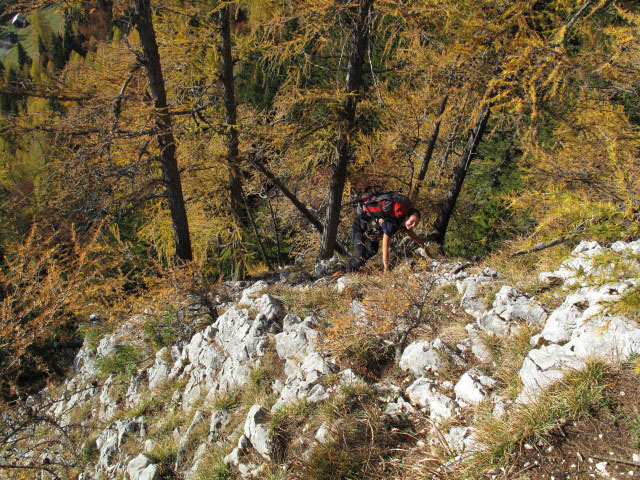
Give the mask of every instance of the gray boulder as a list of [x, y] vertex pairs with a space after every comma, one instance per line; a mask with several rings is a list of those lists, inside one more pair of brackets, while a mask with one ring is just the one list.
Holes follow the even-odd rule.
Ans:
[[268, 294], [264, 294], [257, 299], [253, 301], [253, 306], [262, 314], [266, 316], [268, 322], [272, 323], [279, 319], [284, 313], [284, 309], [282, 303]]
[[336, 288], [338, 293], [342, 293], [347, 287], [353, 284], [353, 280], [349, 277], [343, 276], [338, 279], [336, 283]]
[[592, 318], [602, 315], [606, 310], [608, 304], [618, 301], [627, 289], [633, 286], [634, 281], [627, 281], [616, 284], [608, 284], [592, 287], [584, 287], [567, 297], [561, 305], [549, 317], [541, 334], [545, 340], [555, 343], [564, 343], [571, 339], [575, 330], [587, 324]]
[[519, 321], [525, 322], [529, 325], [539, 325], [543, 324], [547, 317], [547, 313], [538, 302], [529, 298], [512, 287], [507, 286], [503, 286], [496, 296], [491, 309], [480, 316], [477, 322], [480, 328], [484, 331], [491, 334], [499, 336], [505, 336], [510, 334]]
[[301, 399], [306, 399], [309, 401], [320, 401], [328, 398], [329, 394], [326, 389], [321, 383], [322, 378], [329, 374], [337, 372], [339, 370], [337, 366], [324, 360], [322, 356], [317, 352], [313, 352], [306, 356], [297, 369], [288, 375], [283, 388], [278, 399], [272, 407], [272, 412], [276, 411], [283, 406]]
[[571, 369], [582, 369], [585, 365], [584, 361], [577, 358], [572, 352], [557, 344], [551, 344], [537, 349], [531, 350], [525, 359], [519, 373], [521, 379], [523, 384], [523, 389], [517, 399], [517, 403], [527, 403], [535, 398], [547, 387], [552, 383], [563, 378], [566, 372]]
[[455, 363], [459, 365], [464, 365], [464, 361], [460, 355], [449, 345], [437, 337], [436, 339], [429, 341], [418, 341], [411, 344], [405, 349], [400, 360], [399, 365], [402, 370], [409, 371], [417, 377], [419, 377], [430, 371], [438, 371], [444, 363], [443, 358], [448, 357]]
[[489, 350], [486, 346], [481, 336], [480, 331], [476, 328], [474, 324], [468, 324], [464, 327], [467, 330], [470, 348], [475, 357], [481, 362], [488, 362], [492, 360], [491, 354]]
[[243, 305], [252, 306], [254, 299], [258, 297], [260, 293], [268, 287], [268, 283], [262, 280], [256, 282], [252, 285], [242, 291], [240, 301], [239, 299], [238, 305]]
[[444, 434], [444, 439], [449, 449], [459, 453], [469, 450], [475, 446], [477, 442], [474, 438], [472, 428], [465, 426], [454, 426], [448, 432]]
[[247, 416], [244, 427], [244, 434], [249, 440], [254, 449], [267, 460], [271, 460], [273, 448], [273, 443], [270, 432], [266, 425], [270, 417], [270, 413], [261, 406], [256, 404], [251, 407]]
[[315, 351], [320, 332], [314, 328], [316, 320], [312, 317], [308, 317], [303, 321], [296, 315], [289, 314], [284, 318], [283, 325], [283, 331], [275, 336], [276, 345], [275, 343], [276, 350], [279, 356], [287, 361], [285, 368], [285, 373], [290, 374], [306, 356]]
[[456, 401], [471, 405], [476, 405], [483, 401], [489, 394], [496, 384], [496, 380], [490, 377], [484, 375], [475, 367], [467, 371], [460, 379], [454, 387], [454, 391], [456, 395]]
[[210, 420], [210, 424], [208, 441], [211, 442], [215, 438], [218, 433], [230, 423], [231, 419], [229, 415], [226, 411], [222, 410], [218, 410], [213, 413]]
[[480, 274], [466, 276], [466, 272], [461, 280], [456, 280], [456, 286], [461, 297], [460, 304], [464, 311], [476, 318], [482, 315], [485, 309], [485, 300], [478, 294], [479, 286], [494, 282], [499, 278], [499, 274], [495, 271], [489, 268], [485, 268]]
[[169, 355], [169, 348], [164, 347], [157, 352], [156, 351], [155, 361], [153, 366], [149, 368], [148, 372], [149, 384], [149, 388], [153, 389], [166, 380], [167, 380], [171, 371], [171, 367], [165, 358]]
[[159, 470], [158, 465], [152, 463], [151, 459], [142, 453], [128, 463], [127, 470], [130, 480], [154, 480], [159, 478]]
[[428, 409], [430, 414], [430, 418], [436, 421], [444, 420], [454, 415], [456, 404], [452, 399], [436, 391], [434, 382], [424, 378], [418, 378], [411, 386], [407, 388], [406, 393], [412, 403], [419, 407]]

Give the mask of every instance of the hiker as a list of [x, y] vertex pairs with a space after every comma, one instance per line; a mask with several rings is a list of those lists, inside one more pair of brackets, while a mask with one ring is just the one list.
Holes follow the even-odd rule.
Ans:
[[379, 243], [382, 239], [384, 273], [389, 271], [389, 250], [392, 236], [403, 229], [411, 239], [423, 248], [426, 255], [428, 254], [426, 245], [413, 230], [419, 224], [421, 217], [419, 210], [413, 208], [409, 198], [401, 194], [392, 192], [388, 193], [364, 196], [357, 202], [356, 217], [352, 225], [352, 237], [354, 252], [354, 256], [333, 275], [340, 276], [347, 272], [352, 272], [357, 270], [365, 264], [367, 260], [376, 254], [379, 248]]

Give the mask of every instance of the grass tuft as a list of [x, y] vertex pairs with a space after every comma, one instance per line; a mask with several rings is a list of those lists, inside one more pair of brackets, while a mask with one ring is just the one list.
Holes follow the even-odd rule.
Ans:
[[476, 434], [480, 446], [465, 459], [459, 469], [451, 478], [474, 478], [493, 468], [504, 466], [521, 448], [525, 441], [543, 443], [550, 433], [566, 423], [591, 414], [607, 405], [607, 384], [608, 370], [605, 364], [595, 361], [589, 363], [584, 370], [571, 372], [560, 382], [553, 385], [535, 401], [529, 404], [515, 407], [509, 414], [501, 417], [494, 417], [490, 415], [477, 415]]

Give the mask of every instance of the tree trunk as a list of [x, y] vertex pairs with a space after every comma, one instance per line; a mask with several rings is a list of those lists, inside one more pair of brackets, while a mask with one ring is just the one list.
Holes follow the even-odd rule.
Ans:
[[468, 91], [463, 101], [463, 103], [459, 113], [456, 118], [453, 129], [452, 129], [447, 142], [446, 145], [445, 151], [439, 165], [439, 175], [441, 175], [444, 168], [453, 149], [454, 142], [455, 142], [459, 126], [464, 116], [464, 112], [469, 96]]
[[442, 117], [445, 110], [448, 99], [448, 95], [445, 95], [441, 102], [437, 120], [434, 127], [423, 161], [422, 165], [417, 178], [411, 198], [415, 200], [418, 196], [422, 183], [426, 175], [427, 170], [434, 152], [435, 146], [439, 133]]
[[274, 231], [274, 235], [277, 253], [278, 265], [279, 267], [283, 267], [279, 234], [277, 218], [272, 204], [271, 198], [267, 194], [266, 196], [270, 213], [271, 215], [272, 223]]
[[466, 149], [461, 157], [457, 167], [450, 187], [443, 201], [436, 221], [434, 227], [434, 232], [428, 236], [428, 240], [436, 242], [441, 245], [443, 244], [449, 221], [455, 208], [456, 202], [460, 192], [471, 162], [476, 153], [477, 148], [485, 131], [487, 122], [490, 115], [490, 108], [486, 104], [482, 109], [468, 140]]
[[229, 7], [225, 6], [218, 11], [218, 19], [221, 39], [219, 49], [221, 58], [220, 67], [220, 74], [223, 86], [225, 111], [227, 160], [229, 170], [230, 198], [231, 210], [237, 222], [244, 227], [247, 223], [247, 207], [243, 201], [242, 182], [239, 162], [239, 140], [236, 126], [237, 118], [237, 106], [235, 94], [233, 68], [234, 62], [232, 56]]
[[353, 27], [352, 40], [346, 78], [346, 96], [340, 116], [339, 131], [335, 149], [336, 153], [336, 159], [329, 188], [328, 203], [324, 229], [322, 237], [319, 258], [326, 259], [331, 257], [336, 247], [336, 240], [343, 194], [347, 171], [347, 167], [351, 159], [352, 154], [350, 142], [350, 137], [354, 130], [357, 99], [357, 93], [361, 87], [362, 73], [366, 50], [369, 39], [369, 28], [368, 19], [374, 0], [363, 0], [360, 6], [359, 14]]
[[154, 101], [155, 113], [155, 126], [158, 132], [157, 136], [160, 152], [160, 158], [172, 222], [176, 247], [176, 254], [180, 260], [192, 260], [192, 252], [188, 224], [179, 171], [177, 166], [175, 141], [172, 131], [172, 122], [167, 103], [165, 86], [152, 18], [150, 0], [135, 0], [136, 14], [136, 28], [139, 34], [143, 55], [143, 60], [150, 91]]

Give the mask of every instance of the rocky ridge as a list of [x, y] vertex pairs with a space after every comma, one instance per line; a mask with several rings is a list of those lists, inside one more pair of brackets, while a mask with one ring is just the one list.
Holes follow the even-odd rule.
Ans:
[[[551, 383], [562, 378], [569, 369], [581, 369], [591, 357], [616, 364], [640, 353], [640, 324], [610, 311], [610, 305], [620, 299], [626, 290], [637, 285], [637, 278], [623, 278], [601, 283], [586, 281], [585, 274], [597, 275], [597, 269], [607, 269], [593, 261], [598, 255], [620, 253], [640, 255], [640, 241], [628, 243], [617, 242], [607, 249], [594, 242], [582, 242], [558, 270], [540, 275], [542, 284], [559, 284], [565, 297], [559, 307], [549, 312], [539, 301], [505, 284], [499, 273], [489, 269], [470, 274], [458, 264], [432, 263], [430, 272], [415, 274], [426, 284], [455, 288], [459, 295], [459, 307], [467, 313], [466, 337], [453, 346], [442, 338], [416, 339], [405, 346], [398, 366], [410, 380], [407, 385], [382, 378], [373, 383], [350, 369], [340, 369], [338, 360], [328, 355], [323, 348], [325, 333], [323, 321], [314, 316], [301, 317], [291, 312], [286, 304], [265, 292], [273, 282], [260, 281], [253, 284], [232, 284], [236, 301], [216, 306], [222, 313], [189, 339], [158, 350], [151, 365], [136, 372], [125, 386], [118, 386], [114, 375], [99, 383], [96, 359], [115, 354], [124, 344], [148, 349], [127, 332], [146, 319], [140, 315], [121, 325], [117, 331], [101, 339], [95, 350], [85, 345], [77, 355], [74, 375], [68, 379], [57, 401], [53, 401], [49, 413], [61, 423], [70, 422], [77, 410], [84, 409], [87, 422], [97, 418], [106, 425], [95, 439], [96, 459], [78, 478], [82, 480], [123, 477], [133, 480], [159, 479], [163, 468], [151, 454], [160, 440], [149, 436], [150, 425], [159, 420], [140, 414], [114, 420], [118, 411], [133, 412], [170, 382], [178, 385], [169, 400], [172, 409], [189, 413], [190, 423], [171, 432], [177, 446], [173, 470], [187, 479], [196, 479], [207, 450], [234, 441], [223, 461], [244, 477], [260, 478], [266, 463], [279, 461], [279, 443], [270, 428], [270, 419], [281, 409], [302, 400], [313, 405], [324, 402], [347, 385], [367, 385], [380, 400], [381, 413], [391, 423], [428, 417], [434, 430], [445, 428], [441, 435], [427, 435], [421, 442], [445, 442], [458, 459], [478, 446], [473, 427], [465, 413], [468, 407], [489, 401], [495, 415], [501, 415], [514, 405], [533, 401]], [[530, 340], [531, 347], [518, 371], [523, 387], [516, 399], [505, 398], [498, 393], [498, 380], [491, 375], [492, 354], [486, 343], [487, 338], [504, 338], [514, 334], [525, 325], [537, 333]], [[268, 353], [281, 363], [282, 374], [268, 386], [275, 400], [269, 405], [254, 404], [230, 432], [231, 414], [222, 407], [206, 413], [202, 405], [215, 405], [219, 397], [242, 388], [252, 381], [252, 373], [263, 364]], [[308, 452], [322, 444], [332, 426], [323, 424], [312, 436]], [[437, 373], [450, 364], [460, 373], [454, 380], [445, 380]], [[487, 306], [485, 295], [487, 288], [497, 292]], [[309, 282], [289, 286], [293, 289], [315, 288]], [[128, 442], [140, 445], [138, 453], [122, 446]], [[348, 277], [335, 286], [341, 291], [348, 287]], [[206, 316], [204, 310], [195, 309], [190, 315]]]

